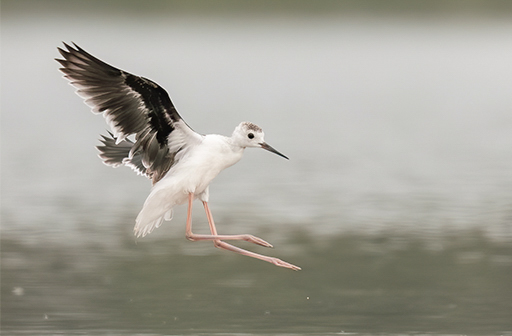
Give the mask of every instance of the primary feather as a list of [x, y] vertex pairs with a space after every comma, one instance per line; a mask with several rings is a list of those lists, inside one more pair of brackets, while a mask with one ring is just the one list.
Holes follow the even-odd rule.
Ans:
[[[91, 108], [93, 112], [103, 114], [112, 131], [111, 137], [103, 137], [103, 146], [99, 146], [100, 155], [106, 164], [117, 166], [123, 163], [133, 168], [139, 173], [152, 179], [153, 184], [158, 182], [174, 164], [176, 154], [189, 144], [200, 141], [201, 136], [195, 132], [184, 122], [174, 106], [167, 92], [156, 83], [146, 78], [133, 75], [127, 72], [111, 66], [91, 55], [74, 43], [74, 47], [64, 43], [65, 49], [57, 48], [64, 58], [56, 60], [64, 67], [60, 69], [73, 86], [77, 88], [77, 92]], [[129, 135], [134, 135], [134, 141], [126, 140]], [[119, 155], [125, 155], [122, 159]]]

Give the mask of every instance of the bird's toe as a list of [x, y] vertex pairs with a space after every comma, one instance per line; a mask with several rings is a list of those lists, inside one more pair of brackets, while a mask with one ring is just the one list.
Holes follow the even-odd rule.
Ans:
[[254, 243], [261, 246], [272, 248], [273, 246], [273, 245], [262, 239], [258, 237], [251, 235], [246, 235], [245, 239], [246, 241]]
[[284, 261], [280, 259], [274, 257], [272, 263], [277, 266], [278, 266], [291, 269], [297, 271], [302, 269], [300, 267]]

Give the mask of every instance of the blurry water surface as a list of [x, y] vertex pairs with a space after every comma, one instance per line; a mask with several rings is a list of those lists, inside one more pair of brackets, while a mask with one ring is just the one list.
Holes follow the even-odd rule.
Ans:
[[[3, 2], [1, 63], [2, 237], [2, 334], [152, 334], [328, 334], [346, 332], [361, 334], [427, 333], [512, 335], [512, 20], [508, 17], [382, 16], [253, 14], [178, 15], [170, 11], [152, 15], [68, 6], [14, 10]], [[219, 176], [211, 186], [211, 206], [221, 233], [250, 232], [274, 243], [274, 250], [244, 245], [249, 249], [281, 257], [304, 268], [296, 273], [215, 249], [208, 243], [190, 243], [184, 239], [185, 207], [177, 208], [174, 220], [138, 242], [130, 235], [135, 218], [150, 189], [150, 183], [126, 168], [112, 169], [101, 164], [94, 147], [107, 126], [101, 117], [93, 115], [56, 71], [60, 41], [73, 41], [110, 64], [154, 80], [167, 89], [183, 118], [198, 132], [229, 134], [240, 121], [252, 121], [264, 128], [268, 142], [291, 158], [289, 162], [261, 150], [247, 150], [242, 161]], [[198, 202], [194, 216], [196, 232], [206, 232], [206, 220]]]

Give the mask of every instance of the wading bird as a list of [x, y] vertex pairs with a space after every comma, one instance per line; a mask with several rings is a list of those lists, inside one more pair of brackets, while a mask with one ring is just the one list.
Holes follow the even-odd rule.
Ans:
[[[102, 145], [97, 147], [104, 163], [114, 167], [125, 165], [130, 167], [138, 173], [151, 179], [153, 185], [150, 193], [137, 217], [134, 232], [137, 237], [147, 235], [162, 224], [162, 220], [171, 220], [174, 206], [188, 202], [186, 229], [186, 238], [192, 241], [205, 240], [213, 241], [216, 247], [266, 261], [282, 267], [300, 271], [299, 267], [277, 258], [266, 256], [242, 249], [225, 242], [227, 240], [243, 240], [266, 247], [273, 246], [262, 239], [249, 234], [233, 235], [218, 235], [208, 204], [210, 182], [223, 170], [240, 161], [246, 147], [263, 148], [284, 158], [289, 159], [266, 143], [262, 129], [253, 123], [243, 122], [238, 125], [230, 137], [215, 134], [203, 135], [192, 130], [180, 116], [166, 91], [156, 83], [148, 79], [134, 75], [109, 65], [93, 56], [75, 44], [71, 46], [64, 42], [65, 49], [57, 48], [64, 59], [56, 59], [62, 66], [60, 70], [94, 112], [104, 116], [112, 131], [108, 136], [102, 135]], [[211, 232], [210, 236], [192, 233], [191, 212], [194, 198], [202, 201]]]

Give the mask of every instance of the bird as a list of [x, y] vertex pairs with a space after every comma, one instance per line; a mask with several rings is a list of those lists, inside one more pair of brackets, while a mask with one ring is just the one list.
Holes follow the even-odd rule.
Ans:
[[[60, 71], [95, 114], [102, 114], [111, 130], [100, 139], [99, 156], [106, 165], [116, 167], [124, 165], [130, 167], [138, 174], [149, 178], [152, 183], [151, 191], [135, 220], [134, 233], [136, 237], [144, 237], [160, 226], [164, 220], [168, 221], [172, 219], [173, 208], [178, 205], [188, 203], [185, 236], [189, 241], [212, 241], [215, 247], [265, 261], [281, 267], [298, 271], [302, 268], [277, 258], [256, 253], [230, 244], [225, 241], [245, 241], [266, 247], [273, 247], [269, 242], [249, 234], [227, 235], [218, 234], [209, 205], [209, 184], [223, 170], [237, 163], [242, 158], [245, 148], [261, 148], [287, 159], [287, 157], [265, 142], [263, 129], [251, 122], [241, 122], [234, 130], [231, 136], [212, 134], [203, 135], [194, 131], [181, 117], [165, 89], [150, 79], [135, 75], [110, 65], [90, 54], [73, 42], [72, 45], [63, 42], [64, 48], [56, 47], [62, 58], [55, 59], [61, 66]], [[195, 199], [202, 201], [211, 234], [197, 234], [192, 232], [192, 206]]]

